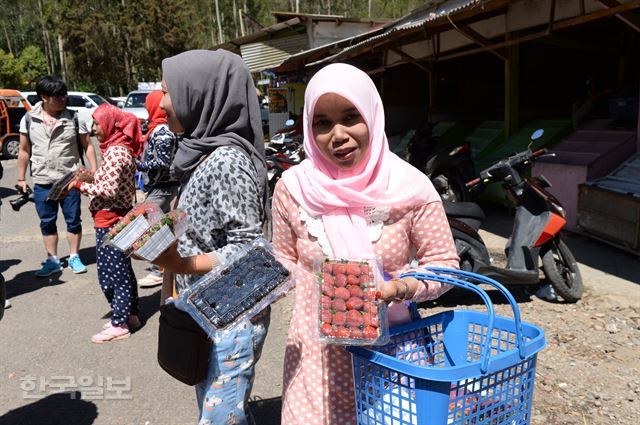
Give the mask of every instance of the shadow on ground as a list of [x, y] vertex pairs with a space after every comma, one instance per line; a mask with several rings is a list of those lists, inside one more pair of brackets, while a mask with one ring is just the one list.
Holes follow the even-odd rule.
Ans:
[[82, 400], [80, 392], [73, 392], [69, 393], [62, 393], [50, 395], [25, 406], [20, 407], [9, 411], [0, 417], [0, 425], [32, 424], [47, 425], [66, 425], [70, 424], [79, 425], [88, 425], [93, 424], [98, 415], [97, 407], [93, 402]]
[[46, 286], [53, 286], [66, 283], [65, 280], [60, 279], [62, 272], [52, 274], [51, 276], [40, 278], [35, 276], [34, 274], [36, 270], [29, 270], [31, 271], [22, 272], [18, 274], [12, 279], [6, 282], [7, 297], [11, 298], [38, 290]]
[[257, 423], [261, 425], [280, 425], [282, 401], [281, 397], [276, 397], [268, 399], [262, 399], [258, 397], [252, 397], [252, 400], [248, 403], [252, 414]]

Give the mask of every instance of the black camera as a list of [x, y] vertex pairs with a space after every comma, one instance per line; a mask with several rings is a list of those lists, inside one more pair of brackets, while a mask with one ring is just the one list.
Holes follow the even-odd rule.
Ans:
[[23, 192], [20, 186], [16, 185], [16, 189], [20, 196], [15, 199], [9, 201], [11, 206], [14, 211], [19, 211], [22, 206], [31, 201], [34, 202], [33, 192], [29, 186], [26, 187], [26, 191]]

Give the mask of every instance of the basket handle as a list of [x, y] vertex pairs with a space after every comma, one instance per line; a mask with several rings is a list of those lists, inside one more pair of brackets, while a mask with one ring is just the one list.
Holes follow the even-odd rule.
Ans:
[[471, 283], [477, 282], [489, 285], [495, 288], [502, 293], [509, 303], [512, 309], [515, 323], [516, 340], [520, 356], [522, 360], [526, 357], [525, 350], [525, 342], [523, 336], [522, 325], [520, 313], [517, 303], [505, 286], [493, 279], [478, 274], [455, 269], [451, 269], [438, 267], [426, 267], [425, 269], [431, 272], [439, 275], [442, 274], [455, 276], [459, 278], [472, 281]]
[[408, 277], [413, 277], [420, 280], [427, 280], [436, 281], [454, 286], [461, 287], [476, 293], [483, 299], [488, 311], [488, 315], [487, 336], [485, 346], [481, 358], [480, 369], [483, 374], [487, 372], [489, 363], [491, 343], [490, 342], [491, 335], [493, 334], [495, 314], [493, 304], [488, 295], [484, 290], [477, 286], [465, 281], [456, 278], [444, 276], [437, 274], [413, 271], [402, 274], [399, 278]]

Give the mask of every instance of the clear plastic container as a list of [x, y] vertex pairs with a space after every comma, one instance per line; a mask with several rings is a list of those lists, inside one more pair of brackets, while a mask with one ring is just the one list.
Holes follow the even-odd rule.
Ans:
[[326, 259], [316, 266], [318, 281], [318, 310], [319, 314], [318, 327], [319, 338], [323, 343], [346, 345], [380, 345], [388, 342], [388, 323], [386, 315], [387, 304], [379, 300], [379, 288], [377, 283], [381, 281], [380, 260], [344, 259]]
[[123, 217], [113, 226], [103, 239], [103, 243], [110, 245], [130, 255], [134, 243], [154, 224], [162, 217], [162, 212], [159, 206], [154, 203], [141, 203], [136, 205]]
[[290, 290], [293, 284], [289, 271], [275, 259], [271, 244], [260, 236], [235, 254], [225, 260], [223, 264], [207, 274], [186, 289], [182, 290], [176, 302], [176, 306], [190, 314], [210, 336], [229, 330], [236, 324], [253, 317]]
[[132, 244], [133, 253], [140, 258], [150, 261], [154, 260], [175, 242], [177, 241], [178, 237], [185, 233], [189, 226], [189, 223], [186, 212], [180, 209], [176, 209], [161, 216], [159, 220], [153, 224], [136, 240]]

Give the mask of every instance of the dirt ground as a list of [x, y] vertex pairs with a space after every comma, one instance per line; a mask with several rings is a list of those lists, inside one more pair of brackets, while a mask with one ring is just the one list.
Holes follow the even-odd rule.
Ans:
[[[623, 282], [606, 273], [581, 264], [582, 273], [585, 277], [586, 294], [577, 304], [569, 304], [545, 301], [533, 296], [526, 289], [510, 288], [518, 302], [523, 319], [544, 328], [548, 346], [538, 356], [531, 423], [536, 425], [557, 424], [591, 425], [596, 424], [640, 424], [640, 309], [638, 279], [638, 266], [640, 262], [636, 257], [607, 249], [605, 255], [626, 259], [622, 273], [635, 283]], [[484, 310], [475, 295], [456, 289], [421, 309], [422, 316], [446, 309], [463, 309]], [[509, 305], [494, 291], [489, 291], [496, 308], [496, 314], [512, 317]], [[568, 240], [575, 254], [588, 251], [594, 243], [575, 237]], [[494, 239], [491, 252], [497, 264], [504, 264], [504, 256], [497, 247], [501, 241]]]

